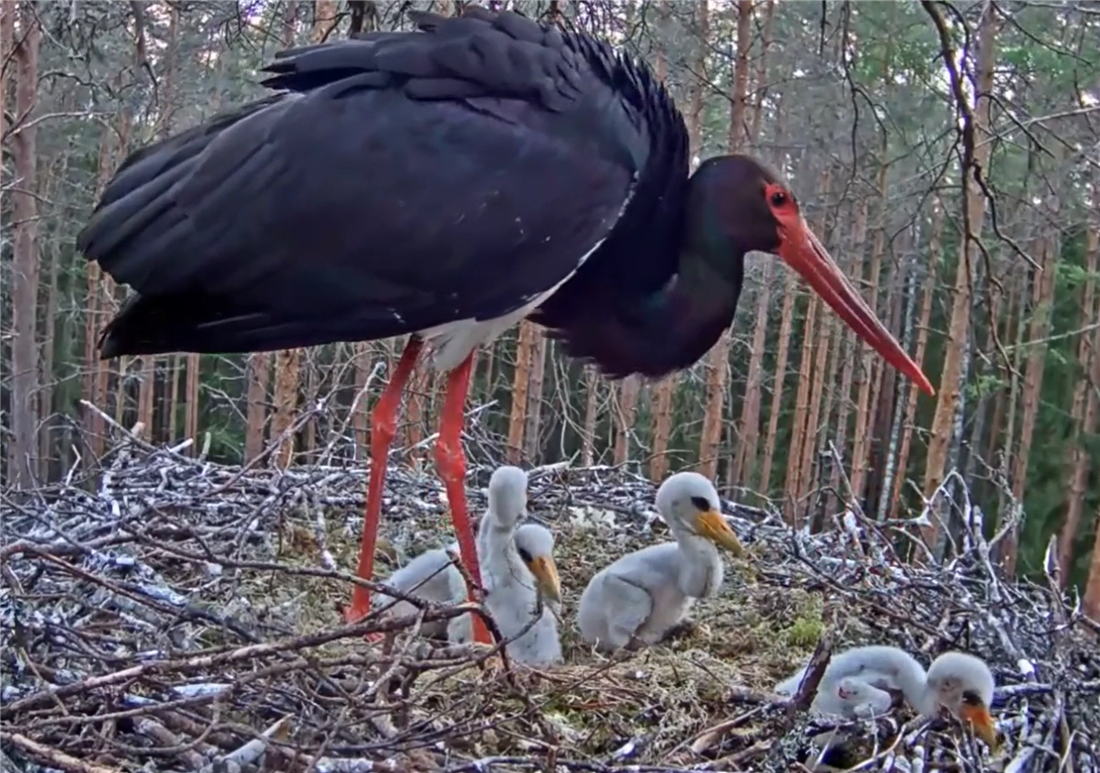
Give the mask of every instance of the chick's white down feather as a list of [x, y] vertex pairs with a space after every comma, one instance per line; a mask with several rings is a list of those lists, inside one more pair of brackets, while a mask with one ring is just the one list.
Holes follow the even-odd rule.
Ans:
[[[520, 468], [506, 466], [495, 470], [489, 485], [489, 507], [479, 527], [477, 543], [486, 607], [504, 638], [509, 639], [523, 633], [506, 645], [507, 654], [514, 662], [530, 665], [546, 665], [562, 662], [562, 653], [556, 618], [550, 603], [558, 602], [560, 590], [553, 558], [554, 540], [549, 530], [534, 524], [525, 525], [521, 535], [516, 524], [527, 514], [527, 476]], [[533, 569], [543, 573], [538, 578]]]
[[[503, 467], [494, 472], [489, 485], [489, 507], [479, 526], [476, 544], [486, 596], [485, 607], [507, 639], [525, 627], [536, 609], [540, 583], [529, 566], [553, 567], [554, 537], [545, 527], [532, 523], [518, 525], [519, 519], [526, 515], [526, 473], [514, 467]], [[444, 549], [433, 549], [419, 555], [390, 577], [386, 584], [416, 597], [442, 604], [458, 604], [466, 599], [466, 582], [450, 556], [458, 556], [457, 542]], [[556, 598], [545, 599], [543, 613], [531, 629], [506, 647], [511, 658], [520, 663], [543, 664], [561, 661], [561, 648], [553, 609]], [[459, 644], [472, 642], [472, 620], [469, 614], [422, 625], [422, 634]], [[403, 615], [415, 612], [416, 606], [399, 600], [390, 614]], [[384, 602], [392, 599], [378, 594]]]
[[[812, 708], [825, 713], [854, 716], [864, 704], [871, 702], [876, 710], [883, 698], [875, 693], [898, 689], [914, 709], [927, 716], [935, 716], [943, 706], [957, 717], [963, 716], [967, 693], [975, 695], [986, 718], [992, 701], [995, 685], [993, 676], [987, 664], [979, 658], [956, 651], [945, 652], [935, 659], [927, 672], [913, 656], [901, 649], [889, 646], [871, 645], [848, 649], [833, 656], [820, 681]], [[776, 693], [789, 696], [795, 693], [807, 669], [803, 668], [774, 687]], [[991, 719], [982, 719], [975, 724], [984, 729], [988, 741], [994, 732]]]
[[718, 542], [732, 552], [740, 553], [741, 546], [721, 515], [717, 492], [709, 480], [693, 471], [670, 476], [657, 491], [656, 508], [668, 525], [676, 541], [648, 547], [622, 557], [600, 571], [591, 580], [581, 596], [578, 611], [578, 623], [582, 636], [600, 651], [607, 652], [623, 647], [634, 648], [659, 643], [683, 620], [696, 598], [706, 598], [716, 594], [724, 579], [724, 566], [714, 542]]

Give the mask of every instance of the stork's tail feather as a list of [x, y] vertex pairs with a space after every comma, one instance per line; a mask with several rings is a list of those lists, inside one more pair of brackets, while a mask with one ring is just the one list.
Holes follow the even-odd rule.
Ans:
[[102, 331], [99, 340], [101, 359], [127, 355], [157, 354], [173, 352], [218, 353], [271, 350], [294, 347], [286, 329], [261, 313], [227, 306], [224, 302], [195, 294], [168, 295], [151, 298], [135, 294], [128, 299], [118, 314]]
[[391, 337], [408, 331], [402, 322], [393, 320], [392, 315], [359, 317], [333, 313], [321, 317], [285, 318], [270, 310], [242, 306], [222, 297], [193, 291], [154, 296], [132, 295], [100, 335], [101, 359], [127, 355], [160, 354], [178, 352], [227, 354], [272, 351], [321, 345], [335, 341], [364, 341]]

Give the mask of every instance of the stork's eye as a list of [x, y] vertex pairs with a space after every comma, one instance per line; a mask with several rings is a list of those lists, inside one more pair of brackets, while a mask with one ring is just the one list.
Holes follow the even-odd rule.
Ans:
[[696, 497], [691, 497], [691, 501], [694, 507], [700, 511], [709, 511], [714, 509], [709, 501], [704, 497], [694, 496]]
[[962, 702], [971, 706], [980, 706], [984, 704], [980, 696], [974, 691], [967, 690], [962, 693]]
[[533, 561], [530, 553], [526, 549], [522, 548], [518, 548], [519, 555], [524, 562], [524, 563], [529, 564]]
[[785, 191], [778, 190], [771, 193], [770, 200], [773, 207], [781, 207], [787, 204], [789, 200], [789, 196]]

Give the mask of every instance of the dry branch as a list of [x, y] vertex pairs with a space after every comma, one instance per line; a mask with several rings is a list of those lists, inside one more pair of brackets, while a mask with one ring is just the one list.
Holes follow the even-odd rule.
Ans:
[[[1100, 668], [1095, 629], [1058, 595], [1056, 582], [1041, 587], [1006, 583], [993, 567], [978, 508], [963, 503], [968, 526], [952, 562], [936, 570], [900, 564], [894, 549], [916, 535], [920, 520], [871, 522], [851, 511], [834, 516], [836, 529], [814, 536], [786, 528], [778, 514], [726, 504], [732, 523], [758, 559], [755, 585], [730, 572], [723, 598], [698, 604], [696, 616], [709, 630], [653, 650], [602, 660], [575, 636], [572, 610], [586, 579], [613, 557], [663, 538], [668, 531], [653, 512], [654, 486], [619, 469], [554, 466], [531, 470], [532, 517], [554, 524], [566, 593], [562, 628], [568, 664], [556, 669], [486, 668], [498, 647], [441, 647], [406, 635], [423, 623], [471, 611], [470, 605], [424, 608], [395, 620], [381, 607], [357, 625], [345, 626], [335, 610], [357, 579], [338, 568], [352, 565], [361, 524], [365, 470], [321, 465], [283, 470], [222, 466], [154, 446], [107, 420], [117, 444], [101, 460], [102, 474], [92, 487], [75, 477], [38, 490], [30, 504], [6, 499], [0, 608], [4, 669], [0, 691], [0, 751], [28, 771], [43, 765], [67, 771], [160, 770], [414, 771], [453, 770], [677, 771], [702, 765], [720, 770], [792, 770], [843, 755], [866, 770], [887, 770], [898, 760], [950, 763], [954, 771], [979, 770], [979, 756], [947, 725], [893, 715], [837, 725], [805, 710], [810, 684], [789, 702], [767, 694], [772, 685], [809, 657], [807, 646], [787, 644], [797, 598], [820, 598], [821, 637], [834, 649], [878, 641], [908, 648], [926, 662], [947, 647], [968, 649], [990, 660], [1001, 686], [993, 706], [1019, 771], [1058, 770], [1057, 753], [1073, 760], [1077, 773], [1097, 772]], [[385, 539], [397, 556], [444, 543], [445, 507], [436, 477], [396, 466], [387, 477]], [[473, 468], [469, 496], [474, 510], [482, 508], [489, 469]], [[362, 639], [373, 630], [389, 634], [379, 647]]]

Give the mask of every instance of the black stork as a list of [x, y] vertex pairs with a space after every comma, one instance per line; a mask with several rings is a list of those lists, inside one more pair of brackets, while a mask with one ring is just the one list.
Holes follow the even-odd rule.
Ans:
[[[710, 157], [689, 177], [688, 137], [683, 117], [647, 66], [582, 33], [566, 32], [519, 15], [470, 7], [458, 18], [411, 12], [418, 31], [381, 33], [278, 53], [262, 85], [280, 91], [130, 154], [107, 187], [78, 244], [87, 258], [136, 291], [102, 333], [101, 357], [177, 352], [219, 353], [264, 351], [413, 334], [371, 416], [371, 465], [358, 575], [370, 579], [386, 466], [401, 394], [425, 342], [448, 379], [436, 453], [464, 563], [475, 584], [481, 579], [464, 497], [463, 411], [474, 351], [526, 316], [547, 328], [571, 356], [594, 362], [609, 379], [636, 373], [653, 378], [688, 367], [704, 355], [733, 320], [748, 250], [772, 252], [801, 274], [843, 320], [891, 364], [932, 394], [929, 381], [860, 297], [804, 221], [795, 196], [777, 176], [747, 156]], [[369, 593], [357, 585], [346, 617], [357, 621], [370, 610]], [[479, 624], [476, 639], [490, 640]]]

